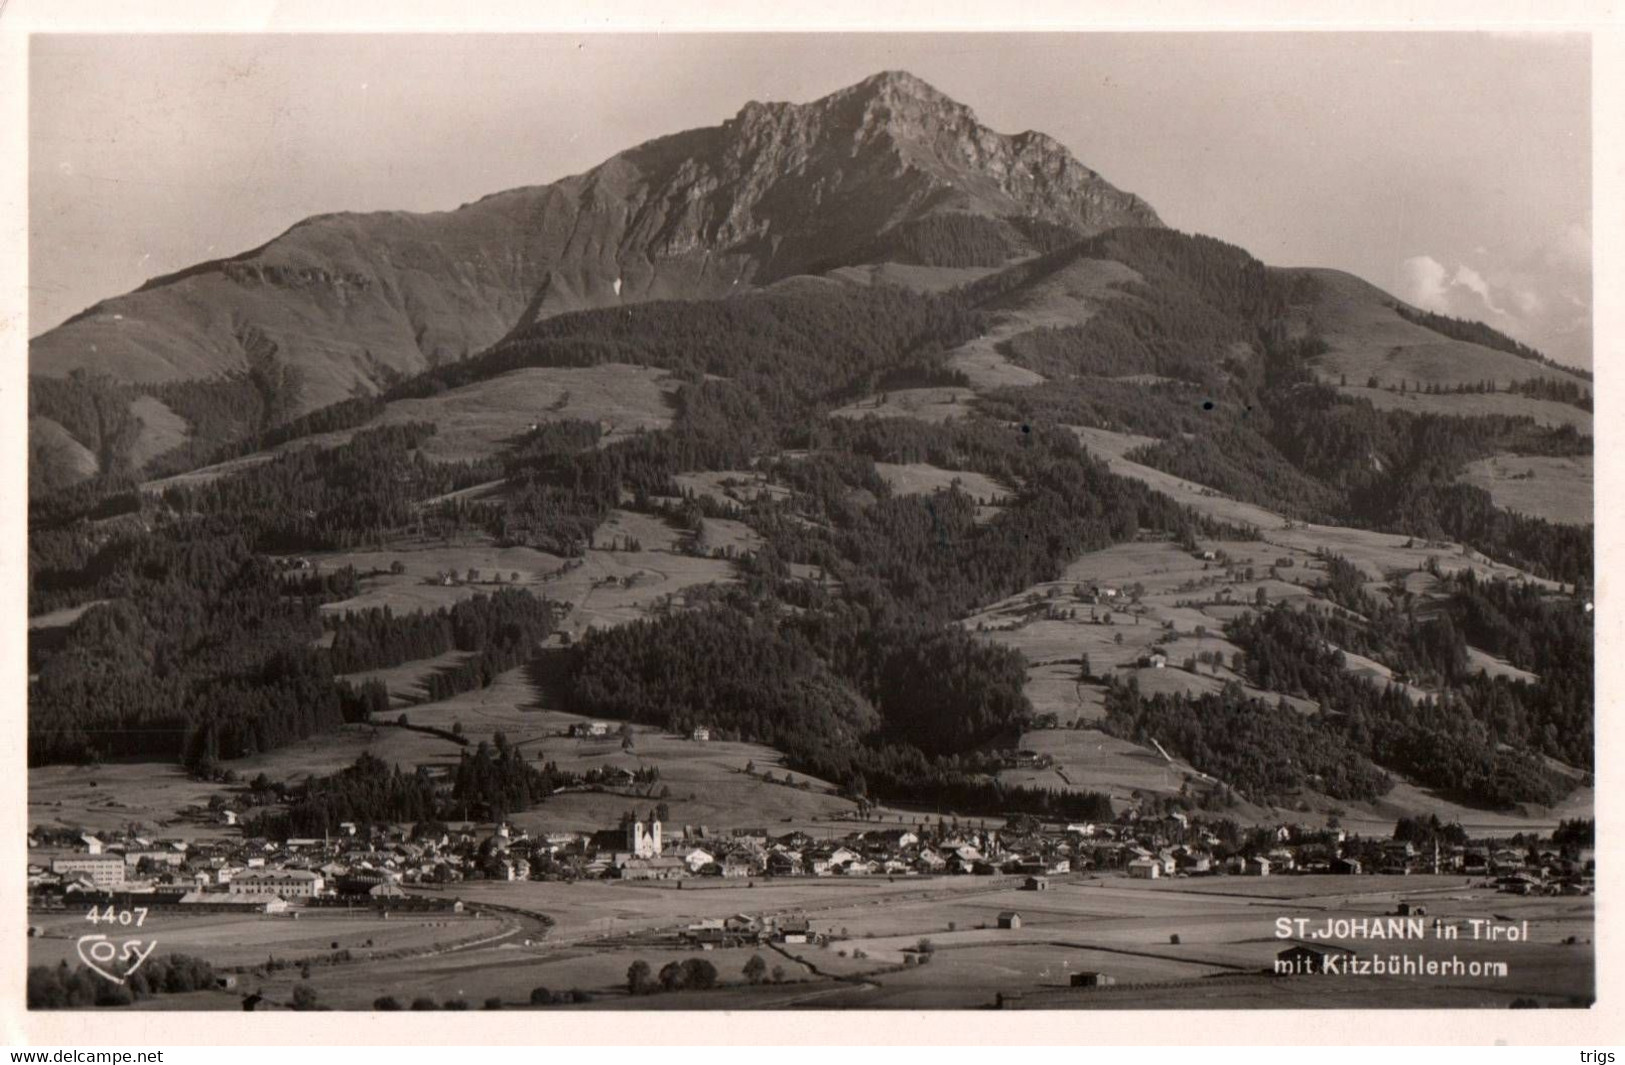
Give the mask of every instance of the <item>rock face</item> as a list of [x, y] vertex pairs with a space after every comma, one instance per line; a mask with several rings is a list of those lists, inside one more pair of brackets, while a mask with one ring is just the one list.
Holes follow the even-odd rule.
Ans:
[[790, 276], [884, 257], [885, 235], [919, 220], [969, 214], [1016, 234], [1022, 223], [1042, 223], [1085, 235], [1118, 225], [1159, 226], [1155, 212], [1137, 197], [1117, 190], [1043, 134], [1000, 135], [979, 124], [973, 112], [911, 75], [889, 71], [809, 104], [750, 103], [723, 125], [656, 139], [554, 184], [501, 192], [450, 212], [341, 214], [309, 218], [260, 248], [153, 280], [136, 291], [98, 304], [31, 343], [31, 372], [60, 376], [80, 367], [134, 383], [209, 378], [245, 367], [250, 350], [268, 350], [304, 371], [306, 409], [381, 387], [391, 378], [479, 351], [519, 325], [557, 312], [653, 299], [716, 297]]

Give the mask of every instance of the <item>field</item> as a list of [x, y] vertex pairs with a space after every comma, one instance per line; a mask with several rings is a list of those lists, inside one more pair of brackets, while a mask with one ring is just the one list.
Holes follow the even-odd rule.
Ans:
[[[1154, 540], [1116, 545], [1081, 557], [1056, 581], [1039, 584], [985, 608], [963, 623], [987, 639], [1021, 650], [1030, 664], [1025, 691], [1037, 714], [1054, 714], [1061, 728], [1030, 731], [1019, 738], [1019, 747], [1050, 756], [1055, 764], [1044, 769], [1006, 769], [999, 774], [1006, 783], [1105, 793], [1122, 805], [1134, 802], [1136, 794], [1175, 795], [1189, 779], [1203, 779], [1192, 767], [1085, 727], [1104, 717], [1105, 677], [1133, 678], [1143, 692], [1205, 693], [1241, 679], [1228, 667], [1238, 649], [1222, 637], [1225, 620], [1253, 607], [1260, 590], [1268, 603], [1321, 603], [1314, 589], [1325, 573], [1315, 549], [1327, 545], [1366, 571], [1373, 594], [1384, 594], [1392, 581], [1425, 598], [1436, 580], [1422, 569], [1432, 555], [1445, 570], [1469, 566], [1482, 572], [1517, 573], [1475, 555], [1447, 554], [1448, 546], [1410, 544], [1399, 537], [1331, 527], [1291, 525], [1277, 519], [1257, 541], [1202, 542], [1209, 561], [1171, 542]], [[1497, 812], [1476, 810], [1402, 781], [1378, 803], [1361, 805], [1309, 798], [1312, 808], [1343, 810], [1344, 825], [1363, 834], [1387, 835], [1397, 817], [1419, 812], [1461, 822], [1472, 833], [1492, 835], [1553, 828], [1561, 818], [1591, 816], [1592, 791], [1580, 786], [1558, 808]], [[1346, 652], [1347, 669], [1356, 674], [1392, 683], [1387, 665]], [[1265, 822], [1298, 816], [1295, 812], [1243, 805], [1229, 812], [1240, 821]], [[1470, 649], [1471, 661], [1486, 673], [1516, 677], [1528, 675], [1478, 649]], [[1220, 509], [1234, 502], [1193, 485], [1183, 485], [1184, 497]], [[1127, 444], [1115, 435], [1090, 430], [1089, 436], [1120, 452]], [[1286, 695], [1285, 702], [1306, 714], [1319, 710], [1312, 700]], [[1242, 685], [1247, 694], [1275, 701], [1282, 695]], [[1095, 601], [1095, 588], [1117, 590], [1118, 596]], [[1152, 653], [1166, 656], [1163, 667], [1148, 665]], [[1431, 693], [1405, 684], [1413, 699]], [[1086, 659], [1093, 680], [1080, 677]], [[1145, 469], [1114, 458], [1125, 470]], [[1198, 659], [1218, 653], [1219, 665]]]
[[[470, 916], [396, 915], [385, 922], [369, 915], [309, 912], [293, 918], [152, 915], [146, 930], [163, 951], [198, 953], [218, 966], [255, 966], [271, 954], [286, 959], [320, 955], [339, 942], [356, 960], [312, 967], [308, 981], [323, 1006], [367, 1010], [376, 998], [462, 1000], [477, 1008], [493, 997], [507, 1008], [527, 1007], [532, 988], [585, 991], [591, 1008], [979, 1008], [993, 1005], [1120, 1009], [1180, 1005], [1180, 996], [1240, 1008], [1443, 1004], [1501, 1008], [1520, 995], [1554, 1006], [1590, 1001], [1594, 994], [1593, 901], [1589, 898], [1519, 898], [1496, 894], [1460, 876], [1200, 878], [1141, 881], [1110, 874], [1052, 876], [1047, 892], [1022, 891], [1017, 877], [801, 878], [630, 884], [616, 881], [468, 883], [450, 890], [468, 906]], [[1261, 978], [1279, 950], [1291, 945], [1276, 926], [1278, 918], [1302, 919], [1304, 936], [1331, 918], [1381, 917], [1402, 901], [1425, 904], [1430, 918], [1458, 930], [1455, 940], [1329, 940], [1363, 953], [1451, 956], [1508, 965], [1507, 977]], [[676, 941], [685, 925], [736, 914], [806, 916], [821, 943], [700, 948]], [[712, 991], [628, 997], [626, 969], [640, 959], [654, 970], [692, 956], [712, 962], [724, 986]], [[257, 990], [277, 1009], [305, 979], [290, 969], [241, 974], [237, 990], [185, 996], [189, 1008], [236, 1009], [240, 995]], [[36, 914], [29, 917], [45, 934], [30, 943], [30, 962], [49, 965], [70, 953], [81, 917]], [[1528, 921], [1529, 942], [1473, 941], [1468, 920], [1493, 918], [1502, 925]], [[745, 961], [757, 954], [784, 982], [750, 987], [741, 976]], [[1069, 975], [1081, 971], [1105, 972], [1118, 983], [1110, 989], [1072, 989]], [[1020, 927], [998, 928], [1000, 913], [1019, 914]], [[181, 1008], [182, 1001], [158, 999], [143, 1008]], [[926, 940], [930, 964], [916, 964]]]
[[[672, 419], [671, 397], [679, 386], [677, 380], [665, 371], [626, 364], [606, 364], [592, 367], [534, 367], [519, 369], [427, 398], [394, 401], [365, 428], [413, 422], [433, 422], [438, 432], [421, 447], [425, 457], [440, 461], [465, 461], [493, 456], [511, 448], [535, 424], [563, 420], [598, 421], [604, 431], [599, 444], [612, 443], [638, 431], [666, 427]], [[349, 440], [354, 429], [299, 438], [278, 448], [151, 482], [143, 487], [150, 491], [205, 481], [269, 460], [282, 450], [337, 446]]]
[[139, 468], [155, 457], [183, 443], [190, 433], [190, 428], [185, 420], [153, 396], [142, 395], [136, 397], [130, 404], [131, 413], [140, 420], [141, 428], [130, 454], [132, 467]]
[[1502, 454], [1470, 464], [1460, 480], [1489, 491], [1496, 506], [1562, 523], [1578, 525], [1593, 524], [1595, 517], [1594, 460], [1592, 456], [1555, 457]]
[[372, 426], [425, 420], [437, 424], [438, 434], [423, 447], [425, 456], [442, 461], [468, 460], [498, 454], [524, 434], [533, 423], [577, 419], [602, 422], [607, 432], [599, 443], [609, 443], [640, 430], [662, 428], [671, 422], [670, 398], [678, 384], [675, 378], [661, 370], [623, 364], [606, 364], [587, 368], [539, 367], [519, 369], [429, 398], [394, 402]]
[[973, 389], [960, 387], [928, 387], [923, 388], [892, 390], [880, 396], [864, 397], [830, 413], [834, 417], [857, 418], [871, 417], [886, 418], [908, 417], [931, 422], [940, 422], [953, 418], [969, 416], [972, 412], [971, 401], [975, 395]]
[[[243, 916], [228, 914], [191, 915], [158, 910], [147, 914], [140, 933], [158, 942], [160, 953], [181, 953], [204, 957], [217, 968], [258, 965], [271, 956], [294, 962], [346, 949], [358, 958], [372, 959], [399, 952], [419, 954], [528, 927], [514, 918], [449, 914], [395, 914], [386, 920], [367, 911], [357, 913], [341, 910], [290, 910], [288, 914]], [[77, 965], [74, 941], [81, 935], [95, 931], [78, 912], [69, 914], [30, 914], [29, 923], [38, 927], [42, 934], [29, 940], [29, 965], [54, 965], [64, 960]]]
[[[727, 561], [682, 553], [682, 537], [666, 523], [646, 515], [616, 510], [595, 535], [595, 545], [573, 566], [564, 558], [527, 547], [498, 547], [482, 536], [451, 543], [435, 539], [401, 541], [386, 551], [362, 550], [311, 555], [311, 560], [327, 570], [353, 565], [363, 575], [360, 595], [322, 607], [328, 613], [387, 606], [397, 612], [435, 610], [479, 594], [514, 585], [539, 595], [574, 606], [562, 628], [577, 635], [588, 626], [616, 624], [642, 617], [690, 587], [733, 579], [733, 565]], [[718, 541], [706, 547], [747, 543], [733, 523], [716, 527]], [[436, 580], [441, 573], [456, 574], [457, 582], [447, 585]], [[389, 571], [398, 560], [404, 568], [398, 575]], [[468, 583], [469, 570], [477, 571], [477, 580]], [[636, 541], [639, 550], [620, 549]]]
[[1390, 307], [1391, 298], [1370, 284], [1345, 272], [1321, 269], [1308, 271], [1319, 283], [1321, 291], [1312, 312], [1331, 350], [1314, 361], [1317, 370], [1333, 379], [1345, 374], [1350, 384], [1364, 385], [1371, 375], [1377, 376], [1384, 387], [1405, 380], [1414, 389], [1418, 383], [1448, 386], [1492, 380], [1499, 384], [1539, 377], [1591, 387], [1591, 383], [1563, 370], [1524, 359], [1509, 353], [1451, 339], [1405, 319]]
[[946, 470], [924, 463], [901, 464], [874, 463], [877, 471], [898, 495], [919, 494], [925, 495], [946, 490], [956, 483], [965, 492], [977, 500], [997, 501], [1008, 495], [1011, 490], [983, 474], [968, 471]]
[[1448, 394], [1429, 395], [1412, 392], [1401, 393], [1352, 385], [1338, 388], [1341, 394], [1368, 401], [1379, 410], [1403, 410], [1419, 413], [1466, 417], [1488, 415], [1531, 418], [1539, 425], [1555, 428], [1571, 426], [1584, 435], [1593, 435], [1593, 413], [1567, 404], [1509, 393], [1452, 395]]
[[888, 263], [845, 266], [828, 272], [827, 277], [859, 285], [893, 285], [923, 292], [940, 292], [955, 288], [995, 272], [1002, 267], [946, 267]]

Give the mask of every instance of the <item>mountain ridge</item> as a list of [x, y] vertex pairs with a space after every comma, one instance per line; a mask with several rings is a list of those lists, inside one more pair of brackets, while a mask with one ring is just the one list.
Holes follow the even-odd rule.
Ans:
[[953, 216], [1005, 260], [1032, 250], [1010, 218], [1085, 235], [1120, 224], [1161, 225], [1150, 205], [1113, 187], [1051, 138], [1030, 131], [1006, 136], [981, 125], [973, 112], [912, 75], [890, 70], [808, 103], [749, 102], [723, 124], [666, 135], [618, 153], [587, 171], [552, 182], [495, 192], [447, 212], [335, 212], [307, 217], [259, 247], [155, 277], [133, 291], [98, 303], [30, 342], [31, 373], [60, 376], [79, 369], [137, 383], [218, 378], [248, 367], [255, 344], [298, 368], [304, 378], [303, 410], [382, 389], [390, 379], [479, 351], [519, 326], [562, 311], [662, 298], [709, 298], [801, 273], [822, 271], [879, 251], [884, 234], [927, 217]]

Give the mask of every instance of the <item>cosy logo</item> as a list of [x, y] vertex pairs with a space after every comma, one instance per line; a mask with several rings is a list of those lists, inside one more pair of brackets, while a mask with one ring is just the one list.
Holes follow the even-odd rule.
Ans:
[[143, 950], [144, 941], [139, 939], [123, 940], [122, 947], [104, 934], [87, 934], [76, 940], [76, 950], [81, 960], [99, 975], [117, 984], [122, 984], [138, 970], [156, 948], [156, 941], [149, 941]]

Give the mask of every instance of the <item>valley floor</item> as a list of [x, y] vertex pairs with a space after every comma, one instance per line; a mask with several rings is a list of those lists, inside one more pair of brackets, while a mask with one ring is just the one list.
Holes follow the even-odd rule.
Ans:
[[[154, 920], [150, 934], [169, 948], [196, 950], [220, 965], [253, 965], [271, 953], [290, 959], [339, 941], [357, 960], [313, 967], [307, 981], [295, 967], [264, 975], [242, 971], [235, 990], [187, 995], [186, 1009], [239, 1009], [241, 995], [258, 991], [271, 1009], [289, 1001], [294, 985], [308, 983], [324, 1006], [368, 1010], [376, 998], [501, 1001], [506, 1009], [527, 1007], [532, 988], [586, 991], [591, 1009], [904, 1008], [1106, 1008], [1409, 1008], [1435, 1006], [1502, 1008], [1518, 997], [1557, 1007], [1590, 1001], [1595, 991], [1592, 899], [1513, 898], [1456, 877], [1265, 877], [1147, 881], [1082, 875], [1055, 877], [1048, 892], [1021, 891], [1019, 877], [985, 877], [756, 880], [752, 884], [688, 881], [686, 886], [601, 882], [461, 885], [457, 891], [472, 912], [492, 903], [507, 908], [480, 916], [381, 919], [312, 913], [296, 921], [284, 917]], [[1506, 963], [1505, 977], [1261, 976], [1292, 940], [1277, 937], [1278, 918], [1304, 918], [1314, 930], [1328, 919], [1392, 915], [1398, 902], [1425, 903], [1430, 919], [1460, 929], [1460, 940], [1336, 940], [1359, 953]], [[805, 914], [821, 943], [701, 948], [681, 945], [675, 935], [690, 922], [736, 914]], [[699, 956], [715, 965], [725, 987], [631, 998], [624, 990], [627, 968], [642, 959], [656, 972], [669, 961]], [[1529, 942], [1497, 943], [1471, 939], [1469, 918], [1529, 926]], [[30, 946], [31, 964], [54, 964], [72, 932], [56, 920]], [[745, 962], [758, 953], [780, 980], [753, 987], [741, 975]], [[1117, 985], [1093, 989], [1070, 987], [1071, 975], [1081, 971], [1105, 972]], [[557, 923], [544, 933], [524, 913], [545, 913]], [[1000, 913], [1019, 913], [1020, 928], [997, 928]], [[929, 964], [914, 964], [922, 938], [930, 940]], [[140, 1008], [175, 1008], [181, 1004], [158, 997]]]

